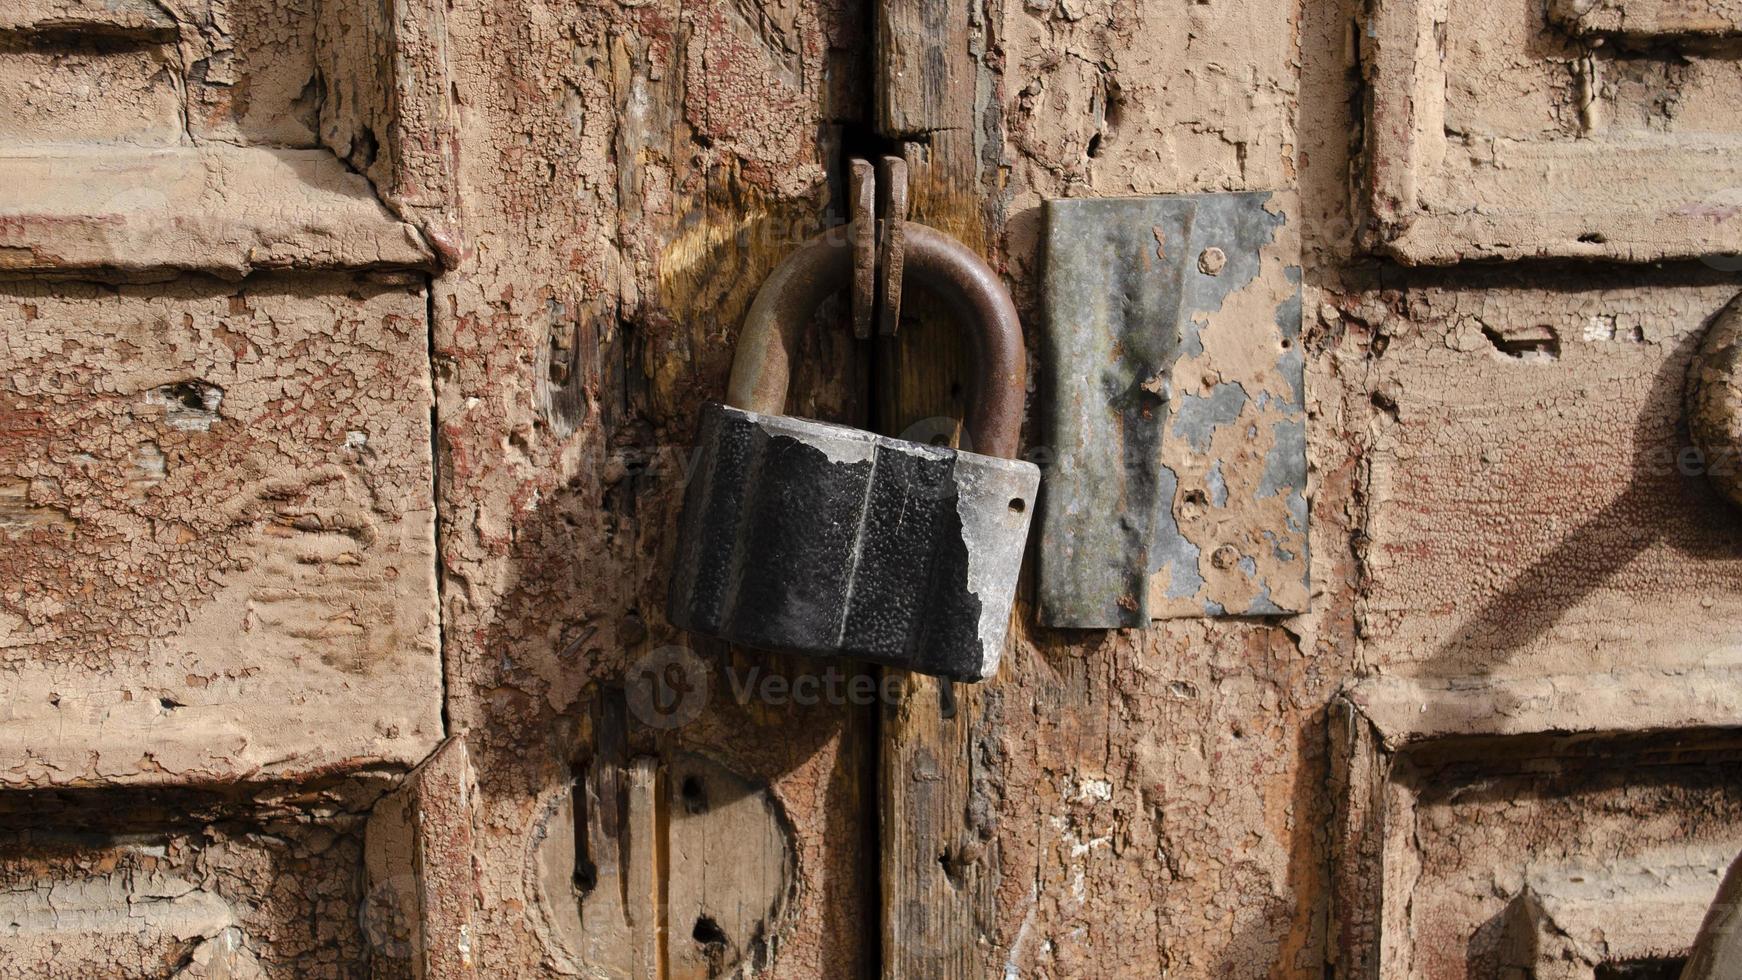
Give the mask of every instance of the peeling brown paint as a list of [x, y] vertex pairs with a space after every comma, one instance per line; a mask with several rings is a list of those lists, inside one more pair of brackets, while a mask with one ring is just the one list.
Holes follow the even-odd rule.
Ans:
[[[539, 808], [598, 741], [585, 707], [645, 653], [678, 639], [659, 613], [694, 409], [722, 386], [739, 318], [761, 278], [826, 209], [840, 150], [871, 112], [866, 8], [844, 3], [321, 2], [168, 0], [160, 13], [136, 4], [29, 0], [0, 15], [0, 92], [25, 109], [0, 124], [0, 265], [15, 275], [0, 300], [0, 570], [0, 663], [16, 677], [0, 811], [0, 880], [22, 909], [42, 887], [111, 898], [165, 884], [209, 909], [187, 936], [67, 947], [58, 973], [149, 976], [217, 970], [318, 977], [394, 971], [358, 922], [369, 885], [361, 815], [445, 734], [464, 734], [476, 780], [415, 781], [403, 792], [472, 840], [424, 884], [471, 915], [480, 976], [554, 973], [527, 875]], [[1736, 291], [1722, 265], [1620, 263], [1731, 250], [1735, 66], [1668, 20], [1594, 50], [1527, 3], [1008, 2], [977, 7], [953, 85], [974, 92], [966, 126], [884, 106], [893, 132], [941, 160], [951, 139], [969, 152], [915, 172], [913, 211], [987, 255], [1031, 314], [1038, 308], [1038, 206], [1043, 197], [1291, 188], [1301, 197], [1313, 591], [1304, 616], [1099, 633], [1043, 630], [1020, 601], [1000, 683], [959, 695], [960, 757], [920, 746], [908, 762], [962, 799], [937, 826], [902, 828], [944, 888], [975, 903], [964, 933], [937, 934], [1000, 975], [1319, 976], [1385, 966], [1385, 975], [1481, 976], [1501, 934], [1552, 869], [1589, 869], [1607, 854], [1671, 869], [1695, 866], [1672, 846], [1741, 847], [1728, 743], [1697, 738], [1705, 773], [1640, 732], [1711, 725], [1704, 692], [1729, 690], [1735, 521], [1705, 480], [1659, 466], [1679, 445], [1680, 381], [1702, 326]], [[716, 699], [691, 727], [646, 742], [709, 755], [773, 800], [789, 824], [793, 891], [765, 975], [854, 976], [881, 954], [871, 711]], [[794, 413], [851, 422], [868, 417], [867, 358], [825, 312], [794, 386]], [[177, 161], [156, 205], [110, 201], [101, 168], [154, 142]], [[1336, 692], [1371, 673], [1399, 684], [1390, 736], [1373, 698], [1347, 709]], [[704, 646], [707, 664], [800, 676], [813, 665]], [[60, 18], [61, 62], [36, 52], [17, 12]], [[1612, 264], [1408, 269], [1404, 264], [1598, 257]], [[1638, 774], [1618, 778], [1555, 727], [1587, 735]], [[56, 131], [89, 141], [99, 166], [33, 144]], [[215, 413], [199, 407], [168, 394], [187, 382], [223, 388]], [[1590, 9], [1649, 23], [1663, 4], [1609, 0]], [[99, 6], [109, 41], [67, 41]], [[6, 958], [10, 976], [48, 972], [36, 952]], [[366, 789], [336, 790], [334, 774], [376, 768]], [[1476, 737], [1488, 751], [1449, 758], [1440, 742]], [[901, 711], [941, 710], [935, 693], [918, 692]]]
[[[390, 279], [332, 278], [109, 288], [74, 284], [12, 283], [0, 305], [12, 371], [0, 391], [11, 439], [0, 441], [0, 484], [24, 527], [0, 556], [8, 584], [0, 592], [0, 644], [13, 698], [3, 740], [14, 752], [0, 779], [11, 786], [247, 777], [277, 770], [309, 771], [356, 756], [415, 763], [439, 734], [431, 550], [422, 287]], [[219, 339], [220, 328], [254, 339], [240, 351]]]

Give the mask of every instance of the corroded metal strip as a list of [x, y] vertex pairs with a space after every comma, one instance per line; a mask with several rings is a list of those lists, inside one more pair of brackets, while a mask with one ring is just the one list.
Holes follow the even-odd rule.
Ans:
[[909, 212], [906, 161], [900, 157], [886, 156], [881, 159], [878, 186], [880, 220], [878, 265], [879, 335], [894, 336], [898, 333], [905, 260], [905, 226]]
[[1293, 201], [1281, 194], [1241, 193], [1046, 202], [1044, 317], [1047, 445], [1051, 458], [1043, 502], [1040, 595], [1042, 621], [1055, 626], [1098, 628], [1143, 625], [1152, 619], [1208, 615], [1272, 615], [1303, 611], [1308, 603], [1307, 505], [1298, 233], [1292, 226]]
[[863, 340], [871, 337], [871, 327], [876, 298], [876, 257], [877, 253], [875, 211], [877, 189], [872, 164], [864, 159], [851, 160], [849, 171], [849, 199], [853, 210], [852, 219], [847, 228], [853, 255], [853, 265], [850, 309], [855, 339]]

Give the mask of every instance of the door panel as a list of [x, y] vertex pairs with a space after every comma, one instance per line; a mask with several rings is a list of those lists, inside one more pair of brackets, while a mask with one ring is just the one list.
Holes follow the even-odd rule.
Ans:
[[0, 452], [6, 489], [5, 669], [11, 694], [0, 750], [18, 762], [1, 778], [16, 786], [164, 783], [307, 775], [365, 760], [412, 765], [430, 751], [441, 732], [428, 464], [425, 292], [419, 280], [324, 275], [118, 287], [21, 281], [3, 290], [0, 312], [13, 374], [4, 409], [11, 437]]
[[0, 15], [0, 400], [0, 665], [6, 696], [0, 734], [0, 975], [80, 977], [361, 976], [375, 957], [363, 926], [365, 816], [393, 781], [432, 752], [444, 735], [431, 433], [429, 282], [438, 249], [317, 137], [323, 87], [347, 68], [317, 58], [312, 7], [305, 3], [22, 0]]
[[[1, 15], [0, 207], [0, 668], [12, 677], [0, 742], [0, 975], [169, 976], [847, 976], [1608, 977], [1674, 970], [1741, 834], [1732, 678], [1738, 546], [1730, 506], [1684, 464], [1681, 379], [1708, 319], [1734, 295], [1732, 220], [1724, 150], [1741, 81], [1722, 4], [1425, 0], [937, 2], [446, 0], [21, 0]], [[847, 159], [889, 153], [906, 158], [913, 214], [988, 257], [1032, 328], [1042, 307], [1044, 199], [1260, 190], [1299, 200], [1310, 506], [1306, 612], [1097, 631], [1041, 628], [1025, 591], [1000, 676], [977, 687], [733, 649], [677, 633], [661, 611], [699, 407], [723, 391], [739, 323], [762, 280], [799, 243], [842, 220]], [[802, 340], [788, 413], [947, 438], [972, 391], [973, 355], [924, 293], [909, 294], [896, 338], [855, 343], [839, 306], [825, 306]], [[1029, 456], [1051, 466], [1040, 420], [1092, 377], [1030, 392]]]

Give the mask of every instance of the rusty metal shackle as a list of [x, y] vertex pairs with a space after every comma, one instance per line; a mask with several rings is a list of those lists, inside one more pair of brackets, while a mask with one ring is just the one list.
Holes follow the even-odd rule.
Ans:
[[[969, 329], [976, 369], [976, 383], [964, 423], [971, 452], [1013, 459], [1017, 449], [1025, 392], [1026, 357], [1019, 319], [1010, 295], [997, 276], [978, 255], [957, 240], [929, 226], [904, 221], [906, 281], [922, 283], [941, 299], [958, 325]], [[854, 262], [850, 243], [858, 221], [810, 239], [771, 273], [752, 303], [739, 338], [726, 397], [729, 406], [765, 414], [783, 414], [789, 384], [791, 358], [800, 334], [824, 299], [847, 286]]]

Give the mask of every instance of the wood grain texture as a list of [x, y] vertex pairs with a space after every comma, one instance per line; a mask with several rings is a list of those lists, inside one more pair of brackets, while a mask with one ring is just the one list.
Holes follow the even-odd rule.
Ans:
[[[983, 685], [958, 685], [919, 675], [900, 676], [901, 703], [884, 708], [880, 786], [883, 976], [894, 978], [965, 978], [985, 975], [992, 899], [997, 872], [986, 808], [972, 805], [978, 768], [971, 741]], [[899, 0], [875, 6], [877, 124], [882, 135], [900, 140], [907, 167], [909, 219], [944, 231], [983, 253], [994, 210], [986, 206], [977, 149], [976, 39], [969, 6], [920, 0]], [[878, 422], [882, 431], [920, 442], [960, 446], [960, 420], [974, 388], [972, 353], [964, 329], [946, 318], [922, 291], [915, 289], [904, 298], [898, 334], [878, 337]]]
[[[1535, 32], [1543, 5], [1451, 0], [1445, 32], [1389, 20], [1402, 1], [1088, 0], [870, 5], [852, 0], [390, 0], [163, 0], [175, 26], [125, 25], [114, 53], [14, 57], [5, 85], [42, 83], [11, 132], [53, 136], [59, 96], [80, 135], [148, 134], [185, 152], [318, 154], [332, 180], [221, 182], [188, 222], [241, 213], [240, 233], [290, 224], [306, 245], [277, 272], [227, 243], [232, 282], [124, 265], [137, 254], [113, 247], [76, 273], [109, 282], [6, 283], [0, 328], [0, 539], [0, 665], [13, 672], [0, 822], [3, 917], [39, 930], [0, 956], [0, 976], [354, 976], [400, 964], [359, 921], [369, 865], [361, 818], [383, 791], [339, 791], [329, 768], [404, 769], [459, 732], [473, 761], [469, 849], [449, 801], [427, 813], [448, 844], [421, 925], [471, 919], [478, 976], [865, 976], [1182, 978], [1487, 977], [1509, 929], [1540, 950], [1551, 919], [1660, 953], [1693, 906], [1674, 874], [1668, 902], [1610, 932], [1575, 886], [1632, 886], [1634, 865], [1708, 872], [1692, 858], [1742, 847], [1741, 750], [1694, 727], [1733, 718], [1734, 621], [1742, 603], [1733, 516], [1699, 477], [1670, 475], [1683, 346], [1737, 289], [1733, 273], [1700, 264], [1413, 269], [1359, 251], [1354, 158], [1391, 141], [1373, 169], [1397, 194], [1369, 203], [1401, 228], [1417, 203], [1419, 101], [1360, 118], [1375, 57], [1448, 48], [1447, 113], [1496, 146], [1523, 130], [1536, 162], [1481, 170], [1513, 201], [1554, 189], [1530, 169], [1594, 149], [1593, 124], [1643, 128], [1680, 157], [1643, 155], [1627, 181], [1691, 160], [1653, 194], [1699, 190], [1718, 157], [1688, 133], [1733, 125], [1742, 70], [1698, 44], [1572, 59], [1567, 36]], [[1023, 604], [997, 681], [951, 692], [908, 677], [880, 732], [871, 706], [794, 701], [827, 665], [694, 642], [660, 616], [697, 406], [722, 389], [742, 311], [776, 262], [838, 215], [842, 148], [877, 149], [881, 139], [906, 147], [915, 215], [986, 255], [1030, 315], [1039, 307], [1039, 205], [1045, 197], [1300, 189], [1314, 593], [1308, 613], [1108, 632], [1040, 630]], [[873, 358], [832, 308], [808, 335], [789, 411], [949, 441], [970, 386], [972, 360], [917, 293], [902, 335]], [[637, 662], [686, 643], [711, 689], [689, 724], [597, 727], [592, 712]], [[1644, 229], [1688, 255], [1719, 239], [1734, 200], [1696, 198], [1696, 211]], [[1638, 257], [1631, 234], [1556, 221], [1570, 253]], [[53, 265], [20, 237], [0, 249], [16, 271]], [[45, 35], [13, 18], [0, 54], [19, 55]], [[315, 269], [323, 263], [413, 266], [412, 278]], [[34, 0], [20, 10], [139, 10], [137, 5]], [[407, 227], [431, 246], [408, 258], [376, 233]], [[104, 106], [102, 81], [125, 76], [147, 87]], [[396, 798], [430, 789], [450, 744]], [[584, 851], [611, 889], [575, 874]], [[179, 260], [188, 236], [145, 244]], [[22, 208], [0, 234], [35, 235]], [[691, 774], [709, 808], [689, 821]], [[244, 592], [264, 597], [249, 631]]]
[[970, 55], [970, 6], [945, 0], [895, 0], [872, 5], [875, 24], [876, 127], [882, 135], [898, 139], [925, 137], [935, 132], [969, 128], [979, 67]]
[[795, 909], [796, 875], [793, 837], [783, 822], [782, 808], [765, 787], [707, 757], [648, 740], [617, 692], [607, 692], [591, 705], [591, 757], [578, 761], [572, 782], [551, 789], [533, 835], [537, 903], [536, 928], [557, 972], [622, 977], [695, 980], [766, 970]]

